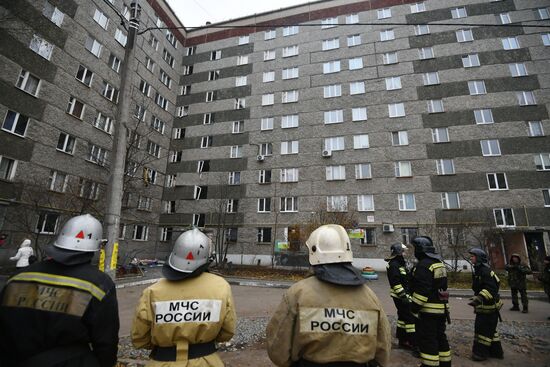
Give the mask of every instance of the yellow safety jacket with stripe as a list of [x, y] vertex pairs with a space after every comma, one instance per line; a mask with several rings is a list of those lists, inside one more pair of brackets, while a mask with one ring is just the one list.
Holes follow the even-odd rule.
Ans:
[[411, 307], [411, 311], [416, 314], [419, 312], [430, 314], [444, 315], [449, 310], [448, 299], [445, 299], [440, 296], [440, 291], [447, 291], [447, 274], [445, 266], [441, 261], [430, 257], [421, 258], [413, 271], [413, 275], [411, 285], [412, 300]]
[[502, 306], [502, 302], [500, 299], [499, 291], [500, 281], [497, 275], [492, 271], [488, 265], [484, 264], [481, 264], [474, 267], [473, 279], [472, 286], [476, 299], [475, 313], [491, 313], [498, 312]]

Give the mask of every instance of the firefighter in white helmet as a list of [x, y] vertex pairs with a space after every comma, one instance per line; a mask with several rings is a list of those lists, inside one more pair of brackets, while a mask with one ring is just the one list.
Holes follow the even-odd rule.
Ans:
[[119, 320], [115, 285], [109, 277], [90, 264], [102, 241], [102, 226], [99, 220], [88, 214], [72, 217], [63, 227], [53, 244], [46, 248], [47, 259], [26, 267], [24, 271], [9, 279], [0, 296], [0, 366], [89, 367], [113, 367], [117, 359]]
[[383, 308], [374, 292], [367, 286], [358, 269], [352, 266], [353, 259], [349, 237], [345, 229], [341, 225], [330, 224], [321, 226], [313, 231], [306, 242], [309, 252], [309, 262], [313, 267], [314, 275], [296, 283], [283, 295], [283, 299], [274, 313], [267, 327], [268, 356], [275, 365], [284, 367], [295, 366], [368, 366], [388, 366], [391, 344], [391, 335], [389, 323]]
[[196, 228], [181, 234], [177, 239], [167, 262], [162, 269], [165, 278], [144, 290], [136, 310], [132, 328], [132, 342], [136, 348], [152, 349], [148, 366], [160, 367], [177, 366], [199, 367], [206, 366], [218, 367], [224, 365], [216, 351], [215, 342], [224, 342], [230, 340], [235, 333], [236, 315], [230, 285], [222, 278], [207, 272], [210, 262], [211, 240]]

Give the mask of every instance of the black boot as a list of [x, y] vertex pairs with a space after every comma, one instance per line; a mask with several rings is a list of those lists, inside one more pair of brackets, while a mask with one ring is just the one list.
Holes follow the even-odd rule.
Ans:
[[520, 310], [518, 305], [513, 305], [512, 309], [511, 307], [510, 310], [511, 311], [518, 311]]
[[528, 313], [528, 307], [526, 306], [524, 306], [522, 312], [523, 313]]

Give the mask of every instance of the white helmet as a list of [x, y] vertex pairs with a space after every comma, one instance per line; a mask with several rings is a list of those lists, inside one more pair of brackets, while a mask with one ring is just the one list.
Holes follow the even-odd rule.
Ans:
[[311, 265], [352, 262], [353, 258], [349, 237], [346, 231], [342, 226], [334, 224], [326, 224], [328, 225], [323, 225], [313, 231], [306, 242], [306, 245], [309, 250], [309, 261]]
[[20, 246], [20, 248], [26, 247], [30, 247], [31, 245], [31, 240], [29, 239], [24, 239]]
[[99, 251], [102, 240], [102, 235], [103, 231], [101, 223], [95, 218], [89, 214], [77, 216], [67, 221], [61, 230], [60, 233], [53, 244], [56, 247], [68, 250], [86, 252], [90, 252]]
[[211, 240], [196, 227], [181, 234], [175, 242], [172, 252], [169, 257], [168, 262], [169, 266], [175, 270], [186, 273], [191, 273], [208, 262], [211, 248]]

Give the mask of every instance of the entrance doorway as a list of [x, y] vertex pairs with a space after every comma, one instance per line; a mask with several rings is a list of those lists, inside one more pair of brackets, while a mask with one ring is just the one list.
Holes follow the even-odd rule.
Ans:
[[543, 232], [527, 232], [524, 233], [528, 256], [531, 270], [537, 272], [542, 271], [543, 267], [543, 261], [546, 254], [543, 238]]

